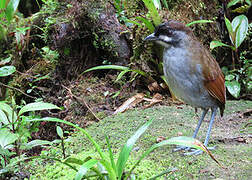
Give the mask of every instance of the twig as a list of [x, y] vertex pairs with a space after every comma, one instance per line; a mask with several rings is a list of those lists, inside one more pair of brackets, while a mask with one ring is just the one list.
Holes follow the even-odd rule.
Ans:
[[100, 120], [95, 114], [89, 106], [85, 101], [85, 100], [76, 96], [72, 93], [71, 89], [68, 88], [63, 85], [62, 86], [62, 87], [69, 91], [70, 95], [76, 99], [79, 103], [84, 104], [93, 115], [97, 120], [97, 121], [101, 121]]
[[31, 96], [22, 91], [21, 90], [14, 87], [12, 87], [2, 83], [1, 81], [0, 84], [0, 85], [6, 87], [10, 89], [12, 89], [21, 93], [28, 97], [35, 99], [37, 98], [32, 96]]

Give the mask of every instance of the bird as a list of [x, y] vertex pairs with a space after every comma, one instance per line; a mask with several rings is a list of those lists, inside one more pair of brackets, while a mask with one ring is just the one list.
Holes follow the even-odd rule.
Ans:
[[[163, 46], [163, 67], [164, 75], [168, 84], [169, 88], [176, 97], [185, 103], [190, 105], [193, 107], [202, 109], [202, 113], [192, 137], [196, 138], [201, 125], [209, 109], [211, 109], [211, 114], [210, 121], [204, 142], [204, 145], [207, 147], [210, 137], [211, 130], [218, 110], [219, 108], [221, 117], [223, 116], [226, 100], [226, 92], [224, 76], [219, 65], [208, 49], [206, 49], [193, 33], [193, 31], [182, 22], [175, 20], [169, 20], [155, 27], [154, 33], [147, 36], [143, 41], [152, 41]], [[197, 155], [202, 153], [202, 151], [182, 146], [174, 150], [187, 150], [186, 155]]]

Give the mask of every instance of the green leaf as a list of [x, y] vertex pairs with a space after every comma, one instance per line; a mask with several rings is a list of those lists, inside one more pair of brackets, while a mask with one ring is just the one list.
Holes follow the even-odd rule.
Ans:
[[217, 47], [223, 47], [221, 46], [232, 48], [230, 49], [234, 49], [234, 47], [226, 44], [219, 41], [211, 41], [210, 45], [210, 49], [213, 49]]
[[234, 79], [235, 77], [235, 75], [231, 74], [225, 76], [225, 80], [230, 81]]
[[57, 109], [61, 109], [55, 105], [54, 105], [50, 103], [38, 102], [34, 102], [36, 103], [30, 103], [21, 108], [18, 114], [18, 116], [19, 116], [26, 112], [33, 111], [42, 110]]
[[248, 21], [247, 17], [243, 15], [239, 15], [234, 18], [232, 22], [232, 27], [234, 31], [235, 29], [235, 45], [236, 49], [239, 47], [246, 37], [246, 36], [248, 29]]
[[67, 125], [71, 126], [81, 131], [89, 140], [95, 147], [101, 158], [101, 159], [106, 160], [105, 156], [104, 155], [100, 146], [94, 140], [86, 130], [80, 127], [79, 126], [67, 121], [56, 118], [48, 117], [44, 117], [46, 118], [42, 118], [26, 119], [27, 122], [37, 122], [41, 121], [56, 122], [63, 123]]
[[8, 146], [15, 142], [18, 138], [18, 136], [17, 135], [12, 133], [7, 129], [0, 129], [0, 145], [2, 149], [7, 149], [12, 147]]
[[68, 157], [70, 158], [68, 158], [63, 162], [68, 163], [72, 163], [76, 164], [81, 165], [85, 162], [81, 160], [76, 158]]
[[191, 22], [185, 25], [188, 27], [194, 24], [198, 24], [201, 23], [199, 24], [206, 23], [212, 23], [215, 21], [209, 20], [198, 20]]
[[177, 168], [170, 168], [166, 170], [157, 175], [156, 175], [153, 177], [147, 180], [155, 180], [160, 177], [166, 174], [169, 174], [178, 170]]
[[245, 1], [250, 7], [252, 5], [251, 0], [245, 0]]
[[230, 1], [227, 5], [227, 8], [229, 8], [234, 5], [241, 1], [242, 0], [234, 0]]
[[[6, 28], [4, 28], [0, 23], [0, 40], [5, 39], [6, 41]], [[0, 16], [0, 18], [1, 18], [1, 17]]]
[[205, 152], [210, 155], [213, 160], [220, 165], [220, 163], [215, 159], [207, 148], [199, 141], [198, 140], [191, 137], [180, 136], [178, 137], [174, 137], [167, 140], [165, 140], [157, 144], [155, 144], [149, 148], [146, 152], [143, 153], [139, 159], [135, 164], [130, 170], [127, 175], [125, 179], [127, 179], [127, 178], [137, 166], [141, 161], [143, 159], [150, 153], [155, 149], [163, 146], [172, 144], [176, 145], [180, 145], [197, 149], [201, 150]]
[[152, 0], [143, 0], [144, 3], [147, 8], [148, 9], [153, 21], [155, 26], [159, 25], [161, 23], [161, 19], [157, 10]]
[[0, 9], [4, 9], [5, 7], [6, 0], [1, 0], [0, 3]]
[[9, 56], [9, 57], [2, 60], [0, 62], [1, 65], [4, 65], [10, 62], [12, 58], [12, 56]]
[[117, 166], [117, 173], [118, 179], [121, 179], [123, 171], [123, 170], [125, 167], [126, 161], [127, 161], [131, 151], [134, 145], [141, 135], [145, 132], [152, 122], [152, 120], [149, 120], [151, 121], [146, 122], [143, 126], [138, 129], [132, 137], [131, 135], [131, 137], [123, 147], [119, 155], [119, 157], [117, 161], [116, 168]]
[[108, 172], [109, 180], [118, 180], [116, 173], [112, 166], [112, 164], [111, 164], [106, 160], [104, 159], [99, 161], [104, 167], [107, 171]]
[[9, 22], [11, 21], [14, 15], [14, 14], [16, 11], [20, 0], [10, 0], [6, 8], [6, 17]]
[[8, 118], [8, 120], [10, 123], [14, 123], [17, 119], [17, 115], [15, 111], [10, 107], [12, 106], [10, 106], [4, 102], [2, 101], [0, 101], [0, 109], [5, 113], [7, 118]]
[[129, 70], [129, 68], [125, 66], [113, 65], [104, 65], [100, 66], [97, 66], [86, 70], [81, 74], [91, 71], [96, 70], [100, 70], [111, 69], [125, 71], [125, 70]]
[[8, 76], [15, 72], [16, 70], [17, 69], [13, 66], [4, 66], [0, 68], [0, 77], [3, 77]]
[[123, 76], [125, 74], [130, 71], [128, 68], [127, 70], [121, 71], [117, 77], [115, 81], [116, 82], [118, 82]]
[[56, 131], [58, 135], [62, 140], [63, 137], [63, 131], [61, 127], [59, 126], [57, 126], [56, 129]]
[[235, 36], [234, 31], [232, 27], [232, 25], [228, 18], [227, 19], [225, 15], [225, 23], [229, 33], [230, 39], [233, 45], [234, 45], [235, 40]]
[[233, 97], [238, 98], [240, 94], [240, 88], [241, 90], [240, 83], [238, 81], [234, 80], [232, 81], [226, 81], [225, 84], [229, 92]]
[[169, 8], [168, 5], [167, 1], [166, 0], [162, 0], [164, 6], [167, 10]]
[[156, 8], [156, 9], [160, 10], [161, 8], [161, 4], [160, 0], [152, 0], [154, 5]]
[[86, 162], [82, 165], [81, 166], [77, 173], [76, 172], [75, 180], [81, 180], [86, 173], [87, 173], [89, 169], [93, 167], [93, 166], [97, 164], [98, 161], [94, 159], [90, 159], [90, 160]]
[[153, 25], [150, 21], [144, 18], [139, 16], [140, 17], [137, 17], [135, 18], [143, 22], [145, 25], [150, 31], [150, 32], [154, 32], [155, 27]]
[[37, 146], [48, 145], [52, 145], [52, 142], [45, 140], [41, 140], [37, 139], [39, 140], [33, 140], [28, 143], [24, 146], [27, 146], [25, 147], [30, 149]]
[[117, 171], [115, 163], [113, 153], [112, 151], [110, 142], [108, 137], [106, 134], [105, 138], [106, 140], [109, 153], [110, 160], [112, 167], [113, 168], [116, 173]]
[[4, 124], [5, 125], [9, 124], [11, 122], [9, 122], [7, 117], [5, 113], [4, 114], [4, 110], [3, 112], [1, 108], [0, 111], [0, 122]]

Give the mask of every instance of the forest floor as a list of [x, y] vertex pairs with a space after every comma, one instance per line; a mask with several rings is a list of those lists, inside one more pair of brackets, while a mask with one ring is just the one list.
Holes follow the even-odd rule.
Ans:
[[[183, 156], [183, 152], [172, 152], [173, 146], [166, 146], [157, 149], [141, 162], [134, 172], [139, 179], [146, 179], [158, 174], [170, 168], [172, 172], [157, 179], [235, 179], [252, 179], [252, 138], [248, 128], [251, 122], [252, 102], [240, 100], [241, 101], [228, 101], [226, 107], [225, 113], [223, 119], [218, 115], [215, 121], [212, 131], [209, 146], [216, 146], [216, 149], [212, 151], [214, 157], [227, 169], [223, 169], [219, 166], [205, 153], [198, 156]], [[87, 130], [102, 148], [106, 148], [105, 134], [109, 136], [114, 154], [119, 155], [120, 149], [130, 136], [141, 126], [147, 121], [152, 119], [153, 123], [136, 144], [127, 163], [127, 170], [133, 165], [144, 151], [161, 139], [167, 139], [177, 136], [191, 136], [197, 124], [198, 117], [201, 112], [195, 113], [194, 109], [186, 105], [175, 105], [169, 106], [157, 105], [147, 109], [136, 108], [117, 115], [108, 116], [100, 121], [89, 126]], [[37, 162], [35, 173], [32, 177], [42, 179], [72, 179], [75, 173], [67, 167], [57, 163], [45, 165]], [[74, 157], [83, 158], [90, 156], [98, 156], [93, 147], [80, 132], [75, 132], [70, 138], [67, 148], [67, 154]], [[209, 122], [210, 115], [208, 115], [203, 123], [198, 136], [199, 140], [204, 141], [205, 135]]]

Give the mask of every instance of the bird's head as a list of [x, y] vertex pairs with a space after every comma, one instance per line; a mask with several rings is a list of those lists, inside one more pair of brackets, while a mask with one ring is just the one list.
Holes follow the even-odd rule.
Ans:
[[189, 28], [185, 26], [186, 25], [178, 21], [172, 20], [169, 21], [161, 24], [156, 27], [154, 33], [151, 34], [144, 39], [146, 41], [154, 41], [167, 48], [171, 47], [172, 46], [177, 46], [181, 44], [182, 43], [184, 43], [189, 40], [189, 38], [193, 36], [192, 30]]

